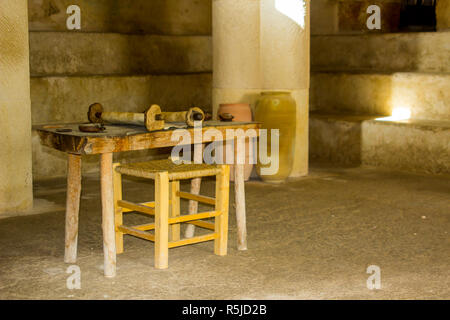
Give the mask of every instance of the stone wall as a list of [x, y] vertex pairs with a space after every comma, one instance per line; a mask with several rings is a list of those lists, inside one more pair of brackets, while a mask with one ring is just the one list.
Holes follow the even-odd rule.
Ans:
[[[211, 110], [211, 80], [212, 60], [211, 35], [211, 0], [29, 0], [30, 55], [31, 79], [31, 111], [33, 124], [83, 122], [87, 121], [87, 108], [94, 102], [102, 103], [107, 110], [141, 112], [154, 103], [161, 105], [164, 111], [179, 111], [195, 105], [207, 111]], [[66, 155], [41, 145], [38, 136], [34, 132], [32, 141], [33, 149], [33, 178], [40, 179], [66, 175]], [[67, 30], [66, 19], [70, 16], [66, 12], [68, 5], [78, 5], [81, 10], [81, 30]], [[116, 154], [116, 161], [134, 161], [150, 159], [160, 154], [159, 150]], [[98, 159], [94, 157], [83, 157], [83, 169], [84, 173], [98, 171]]]

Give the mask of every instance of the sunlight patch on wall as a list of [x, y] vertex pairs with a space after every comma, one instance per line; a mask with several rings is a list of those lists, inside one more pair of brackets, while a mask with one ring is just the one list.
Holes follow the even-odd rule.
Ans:
[[304, 0], [275, 0], [275, 8], [281, 13], [288, 17], [296, 23], [303, 29], [305, 28], [306, 5]]
[[408, 108], [403, 107], [393, 108], [392, 114], [390, 117], [386, 117], [378, 118], [375, 120], [384, 121], [394, 121], [407, 120], [411, 118], [411, 110]]

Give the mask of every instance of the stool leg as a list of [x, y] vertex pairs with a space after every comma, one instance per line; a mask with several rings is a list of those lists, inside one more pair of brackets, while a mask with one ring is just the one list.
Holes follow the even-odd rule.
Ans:
[[169, 185], [168, 172], [161, 172], [156, 174], [155, 185], [155, 268], [160, 269], [164, 269], [168, 268], [168, 233], [169, 225], [168, 227], [169, 205]]
[[229, 199], [229, 166], [223, 164], [222, 168], [221, 173], [216, 176], [216, 206], [215, 210], [221, 212], [221, 214], [215, 218], [215, 233], [218, 234], [218, 238], [215, 239], [215, 247], [214, 251], [216, 255], [220, 255], [223, 256], [227, 254], [228, 230], [228, 221]]
[[[180, 199], [178, 195], [176, 194], [179, 192], [180, 188], [180, 182], [178, 181], [172, 181], [170, 184], [170, 195], [171, 205], [170, 216], [171, 218], [175, 218], [180, 216]], [[173, 224], [169, 226], [170, 234], [170, 240], [173, 241], [179, 241], [180, 239], [180, 224]]]
[[118, 227], [123, 225], [123, 209], [117, 205], [117, 201], [122, 200], [122, 175], [114, 170], [121, 164], [117, 163], [113, 165], [113, 177], [114, 197], [114, 201], [115, 223], [115, 233], [116, 249], [116, 253], [119, 254], [123, 253], [123, 238], [124, 234], [122, 232], [118, 231]]

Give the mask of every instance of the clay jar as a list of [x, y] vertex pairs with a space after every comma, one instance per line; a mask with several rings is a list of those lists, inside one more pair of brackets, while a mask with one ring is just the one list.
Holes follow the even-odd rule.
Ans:
[[[230, 114], [234, 117], [232, 121], [237, 122], [251, 122], [253, 118], [252, 115], [252, 111], [250, 105], [245, 103], [232, 103], [228, 104], [219, 104], [218, 115], [226, 113]], [[244, 177], [245, 182], [250, 178], [254, 165], [250, 164], [249, 155], [250, 155], [249, 150], [250, 144], [247, 138], [246, 140], [245, 147], [245, 154]], [[230, 180], [234, 182], [234, 165], [230, 165]], [[235, 162], [237, 150], [235, 150]], [[224, 153], [226, 153], [225, 148], [224, 149]], [[235, 149], [237, 147], [235, 144]]]
[[[261, 129], [267, 129], [267, 155], [273, 159], [278, 155], [271, 153], [271, 129], [279, 129], [279, 155], [278, 153], [279, 168], [277, 173], [269, 175], [261, 174], [261, 168], [265, 168], [270, 167], [270, 164], [266, 165], [260, 163], [260, 159], [258, 156], [258, 163], [255, 170], [264, 182], [275, 183], [282, 183], [288, 178], [292, 170], [295, 151], [296, 115], [296, 103], [289, 91], [269, 91], [262, 92], [260, 97], [256, 104], [255, 115], [255, 120], [261, 123]], [[261, 148], [261, 141], [259, 147]]]

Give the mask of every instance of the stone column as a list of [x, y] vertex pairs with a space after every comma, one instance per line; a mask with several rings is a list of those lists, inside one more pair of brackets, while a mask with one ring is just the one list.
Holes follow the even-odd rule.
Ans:
[[308, 153], [309, 79], [310, 69], [309, 65], [310, 21], [309, 17], [310, 5], [310, 0], [213, 0], [213, 112], [215, 118], [219, 103], [234, 103], [241, 102], [250, 103], [253, 107], [256, 100], [262, 90], [290, 90], [297, 103], [297, 124], [296, 147], [293, 172], [290, 177], [297, 177], [308, 174]]
[[0, 133], [0, 213], [26, 211], [32, 208], [32, 176], [31, 165], [32, 161], [31, 142], [30, 80], [29, 69], [28, 15], [27, 10], [27, 0], [0, 0]]
[[213, 0], [213, 113], [216, 118], [219, 103], [233, 103], [238, 102], [254, 104], [260, 92], [261, 85], [260, 66], [260, 11], [259, 0]]
[[446, 0], [437, 0], [436, 9], [437, 30], [439, 31], [450, 30], [450, 1]]
[[297, 104], [296, 147], [294, 161], [294, 166], [290, 177], [298, 177], [308, 174], [308, 136], [310, 69], [310, 56], [309, 52], [310, 42], [310, 1], [294, 0], [261, 0], [261, 25], [260, 29], [262, 89], [267, 90], [290, 90]]

